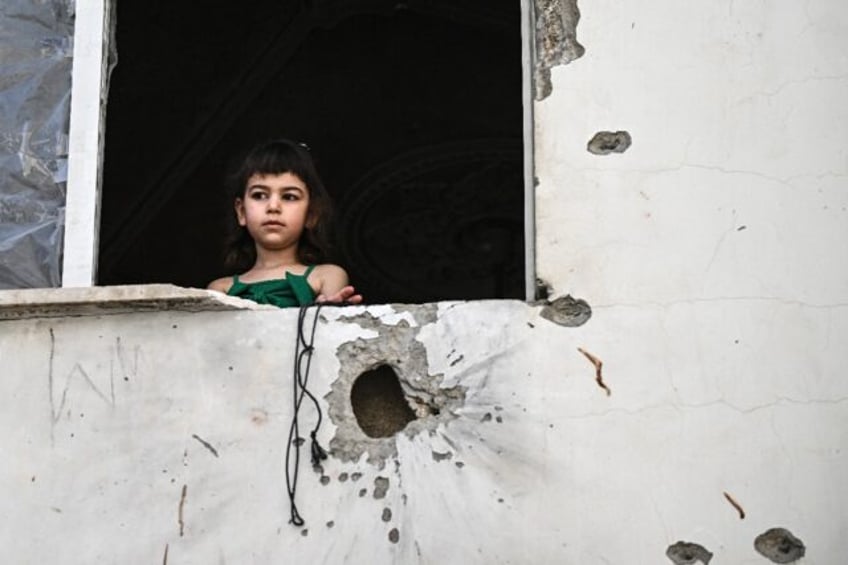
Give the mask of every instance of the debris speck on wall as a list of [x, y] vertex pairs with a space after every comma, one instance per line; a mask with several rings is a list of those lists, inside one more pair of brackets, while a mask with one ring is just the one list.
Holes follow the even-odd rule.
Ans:
[[379, 476], [375, 478], [374, 485], [374, 490], [373, 495], [374, 499], [383, 499], [386, 495], [389, 488], [390, 482], [388, 478]]

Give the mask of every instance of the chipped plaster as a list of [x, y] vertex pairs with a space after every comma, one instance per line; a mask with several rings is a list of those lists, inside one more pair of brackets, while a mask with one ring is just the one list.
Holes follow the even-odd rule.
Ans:
[[390, 457], [397, 456], [396, 437], [380, 438], [368, 437], [357, 423], [350, 400], [353, 384], [361, 374], [382, 365], [388, 365], [396, 372], [403, 392], [416, 418], [404, 428], [403, 433], [410, 438], [423, 431], [433, 432], [438, 426], [456, 418], [456, 411], [464, 404], [465, 388], [461, 386], [442, 387], [443, 375], [430, 373], [425, 346], [416, 339], [421, 326], [435, 321], [435, 305], [410, 309], [416, 322], [413, 326], [404, 318], [393, 324], [387, 323], [369, 313], [340, 317], [339, 321], [354, 324], [377, 333], [374, 337], [356, 339], [341, 344], [336, 351], [340, 367], [338, 378], [333, 382], [327, 398], [329, 416], [336, 425], [336, 432], [330, 443], [331, 455], [345, 461], [357, 461], [363, 454], [367, 454], [367, 461], [382, 468]]
[[577, 27], [580, 17], [580, 12], [577, 6], [577, 0], [535, 0], [535, 21], [534, 96], [537, 101], [547, 98], [552, 93], [551, 68], [560, 65], [566, 65], [585, 54], [585, 48], [577, 41]]

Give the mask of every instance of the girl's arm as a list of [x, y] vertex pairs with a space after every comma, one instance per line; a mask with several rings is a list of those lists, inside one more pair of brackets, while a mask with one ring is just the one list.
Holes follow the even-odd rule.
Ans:
[[363, 299], [361, 295], [356, 294], [354, 287], [348, 284], [348, 276], [345, 270], [336, 265], [327, 264], [317, 266], [315, 270], [316, 280], [318, 287], [316, 290], [316, 302], [335, 302], [339, 303], [344, 302], [355, 304], [361, 303]]

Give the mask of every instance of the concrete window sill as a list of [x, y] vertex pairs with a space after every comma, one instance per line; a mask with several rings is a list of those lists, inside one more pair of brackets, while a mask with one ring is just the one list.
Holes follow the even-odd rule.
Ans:
[[92, 316], [141, 312], [176, 310], [197, 312], [204, 311], [276, 309], [272, 306], [261, 305], [242, 299], [203, 289], [184, 288], [166, 284], [152, 284], [79, 288], [67, 288], [0, 290], [0, 320], [10, 320], [75, 316]]

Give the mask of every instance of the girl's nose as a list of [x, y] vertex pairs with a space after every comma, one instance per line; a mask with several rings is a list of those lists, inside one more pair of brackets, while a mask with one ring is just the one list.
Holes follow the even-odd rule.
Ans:
[[281, 208], [281, 199], [275, 196], [271, 196], [267, 201], [267, 209], [270, 211], [279, 211]]

